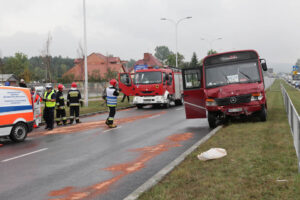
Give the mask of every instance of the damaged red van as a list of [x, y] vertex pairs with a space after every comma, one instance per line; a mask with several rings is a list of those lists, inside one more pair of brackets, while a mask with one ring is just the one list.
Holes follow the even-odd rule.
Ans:
[[187, 119], [196, 118], [208, 118], [208, 121], [210, 128], [214, 128], [221, 122], [229, 116], [236, 116], [258, 114], [261, 121], [267, 121], [267, 106], [264, 83], [263, 70], [267, 72], [267, 67], [265, 59], [261, 59], [255, 50], [241, 50], [210, 55], [204, 58], [202, 67], [182, 70], [184, 93], [184, 100], [186, 116]]

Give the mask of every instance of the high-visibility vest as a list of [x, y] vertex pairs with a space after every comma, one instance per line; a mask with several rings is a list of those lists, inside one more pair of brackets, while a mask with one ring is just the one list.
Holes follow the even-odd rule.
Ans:
[[107, 106], [111, 107], [115, 107], [117, 104], [117, 96], [114, 96], [113, 94], [116, 89], [114, 88], [112, 88], [108, 87], [107, 89], [106, 87], [106, 92], [107, 94], [106, 98]]
[[[46, 107], [55, 107], [56, 103], [57, 102], [46, 101], [45, 104]], [[53, 95], [54, 93], [53, 89], [49, 95], [47, 92], [45, 92], [44, 97], [44, 99], [51, 100], [52, 93]]]

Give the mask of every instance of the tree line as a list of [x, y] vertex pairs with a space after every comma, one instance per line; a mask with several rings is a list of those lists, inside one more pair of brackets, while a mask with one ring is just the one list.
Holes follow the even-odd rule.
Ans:
[[64, 58], [60, 56], [56, 56], [52, 57], [52, 56], [47, 57], [51, 63], [50, 73], [47, 73], [47, 69], [45, 59], [45, 57], [41, 56], [36, 56], [29, 58], [24, 54], [19, 52], [12, 56], [8, 57], [0, 58], [0, 74], [12, 74], [16, 75], [19, 79], [23, 78], [27, 82], [34, 81], [45, 82], [49, 82], [50, 79], [49, 74], [51, 74], [51, 81], [63, 82], [62, 75], [67, 72], [70, 68], [74, 66], [74, 59], [70, 58]]
[[[51, 56], [47, 52], [42, 55], [28, 58], [28, 56], [18, 51], [14, 56], [0, 58], [0, 74], [12, 74], [16, 75], [19, 79], [23, 78], [27, 82], [37, 81], [40, 82], [54, 82], [69, 83], [74, 81], [74, 76], [70, 75], [65, 77], [62, 77], [64, 73], [74, 66], [74, 60], [73, 58], [58, 56]], [[176, 55], [166, 46], [158, 46], [155, 48], [155, 52], [154, 56], [161, 62], [165, 65], [176, 67]], [[88, 78], [90, 82], [97, 82], [106, 81], [117, 77], [118, 72], [108, 69], [107, 73], [102, 76], [100, 75], [100, 71], [95, 70], [90, 74]], [[178, 53], [178, 68], [193, 68], [198, 67], [202, 64], [202, 60], [199, 61], [195, 52], [194, 51], [190, 62], [185, 61], [182, 54]], [[126, 68], [129, 69], [134, 66], [136, 61], [134, 59], [130, 59], [126, 64]], [[207, 54], [210, 55], [218, 52], [211, 49]]]
[[[176, 66], [176, 54], [169, 50], [170, 49], [166, 46], [158, 46], [155, 48], [155, 52], [154, 56], [161, 62], [166, 65], [174, 67]], [[190, 62], [184, 60], [184, 56], [182, 54], [178, 53], [177, 52], [178, 67], [181, 68], [195, 68], [200, 66], [201, 64], [202, 66], [202, 60], [198, 60], [196, 53], [194, 51]], [[215, 50], [212, 49], [207, 52], [207, 55], [209, 55], [217, 53]]]

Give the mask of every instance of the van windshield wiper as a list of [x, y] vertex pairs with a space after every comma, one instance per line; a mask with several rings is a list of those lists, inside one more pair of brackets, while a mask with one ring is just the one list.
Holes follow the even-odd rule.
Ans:
[[252, 80], [251, 77], [244, 73], [240, 71], [238, 72], [240, 73], [244, 76], [249, 80]]

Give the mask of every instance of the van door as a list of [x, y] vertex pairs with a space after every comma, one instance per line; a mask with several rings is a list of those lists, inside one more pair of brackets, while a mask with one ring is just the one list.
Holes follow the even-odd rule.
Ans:
[[119, 80], [119, 87], [120, 91], [126, 95], [127, 96], [134, 96], [134, 85], [132, 81], [131, 74], [129, 73], [119, 73], [119, 78], [118, 76]]
[[183, 69], [182, 72], [183, 81], [184, 95], [184, 102], [185, 106], [186, 116], [187, 119], [198, 118], [206, 118], [205, 96], [203, 84], [202, 86], [202, 77], [201, 68], [196, 68], [194, 69]]

